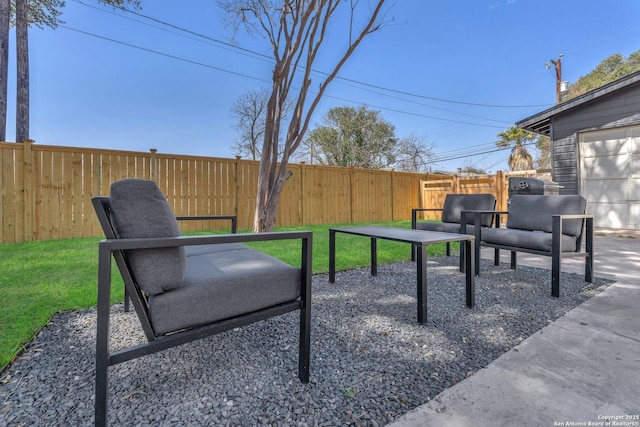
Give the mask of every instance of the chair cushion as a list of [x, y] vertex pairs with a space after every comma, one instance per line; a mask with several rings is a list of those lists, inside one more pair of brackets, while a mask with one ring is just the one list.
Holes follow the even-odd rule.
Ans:
[[[466, 210], [491, 210], [495, 209], [496, 198], [491, 194], [446, 194], [442, 215], [442, 222], [453, 223], [460, 223], [461, 219], [461, 211]], [[492, 219], [492, 215], [483, 215], [481, 223], [483, 227], [487, 227], [491, 226]], [[473, 224], [473, 215], [468, 215], [467, 224]]]
[[164, 334], [178, 330], [211, 323], [300, 298], [301, 278], [300, 270], [262, 252], [246, 247], [188, 256], [183, 286], [177, 289], [149, 297], [149, 313], [156, 334]]
[[201, 255], [204, 254], [220, 252], [224, 252], [232, 250], [239, 250], [248, 248], [244, 244], [240, 243], [225, 243], [221, 244], [214, 244], [200, 245], [188, 246], [184, 247], [186, 257]]
[[[486, 243], [502, 245], [548, 252], [552, 252], [552, 233], [537, 231], [503, 228], [483, 228], [482, 233], [482, 242]], [[562, 252], [575, 252], [577, 249], [577, 237], [562, 234], [561, 238]]]
[[[110, 192], [110, 204], [112, 221], [117, 237], [122, 238], [176, 237], [181, 235], [176, 218], [167, 200], [155, 182], [141, 179], [125, 179], [113, 183]], [[183, 282], [185, 267], [185, 253], [182, 247], [169, 248], [145, 249], [126, 251], [126, 256], [137, 284], [147, 295], [155, 295], [180, 287]]]
[[[542, 231], [552, 233], [552, 215], [584, 214], [586, 209], [586, 199], [578, 195], [515, 195], [511, 197], [508, 211], [507, 228], [516, 229]], [[563, 221], [562, 227], [563, 227], [562, 233], [568, 235], [575, 237], [579, 237], [582, 231], [583, 225], [583, 220], [569, 220]]]

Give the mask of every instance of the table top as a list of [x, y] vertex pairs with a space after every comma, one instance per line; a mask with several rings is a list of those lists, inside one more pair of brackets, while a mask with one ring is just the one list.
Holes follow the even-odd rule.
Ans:
[[358, 227], [352, 227], [330, 228], [329, 231], [365, 236], [415, 244], [426, 244], [452, 242], [464, 240], [474, 240], [474, 235], [441, 232], [411, 229], [377, 226], [360, 226]]

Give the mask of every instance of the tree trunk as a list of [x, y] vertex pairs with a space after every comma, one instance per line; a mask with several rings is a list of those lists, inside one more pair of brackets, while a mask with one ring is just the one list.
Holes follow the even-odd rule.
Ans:
[[275, 225], [276, 218], [282, 190], [286, 181], [291, 174], [290, 171], [283, 176], [279, 173], [272, 185], [268, 187], [261, 187], [258, 189], [257, 202], [261, 208], [255, 210], [254, 223], [254, 232], [263, 232], [272, 231]]
[[29, 65], [28, 42], [28, 11], [27, 4], [28, 0], [16, 0], [16, 42], [17, 64], [17, 89], [16, 112], [16, 142], [22, 142], [26, 139], [29, 139]]
[[[288, 158], [285, 154], [278, 165], [278, 145], [283, 102], [278, 85], [274, 83], [274, 88], [267, 104], [264, 139], [259, 170], [258, 183], [253, 229], [255, 233], [272, 231], [275, 224], [282, 189], [291, 172], [287, 170]], [[278, 81], [275, 70], [274, 73], [274, 82]]]
[[6, 141], [7, 100], [8, 90], [8, 62], [10, 17], [11, 11], [10, 4], [10, 0], [0, 0], [0, 141]]

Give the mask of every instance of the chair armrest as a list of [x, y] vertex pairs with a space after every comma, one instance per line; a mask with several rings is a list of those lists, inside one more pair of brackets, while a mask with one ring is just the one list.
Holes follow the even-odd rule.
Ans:
[[467, 219], [467, 215], [474, 215], [474, 228], [480, 228], [481, 221], [481, 216], [489, 214], [494, 215], [496, 219], [495, 223], [495, 227], [498, 228], [500, 227], [500, 215], [508, 214], [508, 211], [490, 210], [462, 210], [461, 213], [461, 233], [466, 233]]
[[413, 208], [412, 211], [412, 229], [416, 229], [415, 228], [417, 221], [417, 212], [432, 211], [443, 211], [443, 209], [441, 208]]
[[560, 217], [560, 220], [563, 221], [569, 219], [589, 219], [589, 218], [593, 219], [595, 215], [589, 214], [569, 214], [565, 215], [551, 215], [554, 217]]
[[[587, 252], [592, 253], [594, 230], [594, 215], [590, 214], [567, 214], [565, 215], [552, 215], [552, 239], [560, 248], [560, 234], [562, 234], [562, 224], [565, 220], [580, 219], [586, 220], [586, 228], [585, 232], [586, 236], [586, 242]], [[580, 249], [583, 233], [581, 232], [577, 241], [576, 251], [577, 253]]]
[[233, 234], [237, 233], [237, 215], [199, 215], [197, 216], [176, 216], [176, 220], [224, 220], [231, 220], [231, 233]]
[[210, 244], [216, 244], [240, 242], [268, 241], [279, 240], [306, 239], [309, 243], [312, 238], [312, 231], [292, 231], [287, 232], [250, 233], [210, 235], [200, 236], [185, 236], [153, 238], [110, 239], [104, 239], [99, 243], [99, 247], [111, 252], [120, 250], [145, 249], [186, 246], [192, 246]]
[[568, 214], [564, 215], [556, 214], [552, 216], [552, 232], [556, 232], [555, 231], [556, 226], [559, 227], [559, 231], [562, 232], [562, 224], [565, 220], [580, 219], [587, 220], [587, 232], [593, 233], [593, 223], [594, 215], [590, 214]]

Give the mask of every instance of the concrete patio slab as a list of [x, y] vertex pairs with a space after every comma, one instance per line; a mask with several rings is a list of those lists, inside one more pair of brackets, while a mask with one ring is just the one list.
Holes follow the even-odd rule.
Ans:
[[[611, 286], [553, 323], [536, 333], [477, 373], [443, 392], [430, 402], [408, 413], [389, 426], [397, 427], [438, 426], [532, 426], [609, 425], [640, 426], [640, 306], [640, 233], [636, 230], [610, 230], [600, 229], [596, 231], [595, 243], [594, 275], [617, 280]], [[550, 258], [518, 254], [518, 264], [549, 268]], [[578, 260], [563, 261], [563, 271], [582, 273], [585, 265]], [[483, 251], [482, 257], [492, 258], [493, 252]], [[503, 253], [501, 262], [508, 262], [508, 253]]]

